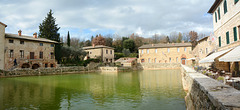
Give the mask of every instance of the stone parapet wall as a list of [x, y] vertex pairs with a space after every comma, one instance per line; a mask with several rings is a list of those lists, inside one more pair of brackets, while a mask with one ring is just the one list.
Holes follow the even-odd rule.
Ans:
[[102, 72], [119, 72], [129, 71], [133, 70], [129, 67], [99, 67], [99, 71]]
[[[76, 66], [72, 67], [66, 67], [50, 68], [46, 68], [34, 69], [36, 70], [32, 69], [16, 69], [12, 71], [0, 71], [0, 77], [12, 77], [23, 76], [27, 76], [44, 75], [50, 75], [59, 74], [76, 73], [83, 72], [87, 72], [91, 71], [87, 69], [87, 67], [81, 66]], [[90, 70], [92, 71], [94, 70]]]
[[182, 66], [181, 65], [180, 63], [138, 63], [138, 69], [148, 70], [161, 69], [178, 69]]
[[200, 73], [198, 73], [191, 68], [184, 65], [182, 65], [182, 79], [183, 87], [187, 92], [187, 96], [185, 97], [186, 105], [188, 110], [240, 110], [240, 91], [237, 90], [232, 87], [223, 84]]

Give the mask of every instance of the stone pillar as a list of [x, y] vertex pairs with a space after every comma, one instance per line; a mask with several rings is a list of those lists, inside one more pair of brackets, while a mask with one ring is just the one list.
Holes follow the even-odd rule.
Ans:
[[4, 70], [4, 66], [5, 64], [4, 63], [5, 59], [4, 55], [5, 51], [5, 29], [6, 25], [0, 22], [0, 69], [3, 70]]

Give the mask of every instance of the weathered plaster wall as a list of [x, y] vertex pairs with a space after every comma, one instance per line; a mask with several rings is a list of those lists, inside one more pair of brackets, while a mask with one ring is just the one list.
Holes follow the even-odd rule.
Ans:
[[138, 63], [138, 69], [149, 70], [166, 69], [179, 69], [181, 67], [180, 63]]
[[189, 110], [240, 110], [240, 91], [237, 90], [229, 86], [219, 82], [216, 80], [210, 78], [200, 73], [198, 73], [191, 68], [186, 66], [182, 65], [182, 82], [184, 90], [188, 92], [186, 98], [185, 96], [186, 105], [188, 109]]

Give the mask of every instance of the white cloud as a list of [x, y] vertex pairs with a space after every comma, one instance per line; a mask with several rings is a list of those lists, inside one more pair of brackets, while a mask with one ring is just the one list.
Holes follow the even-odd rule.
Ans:
[[10, 0], [3, 0], [0, 4], [1, 9], [0, 16], [0, 20], [8, 25], [7, 32], [12, 33], [16, 33], [20, 29], [27, 34], [31, 35], [36, 31], [38, 31], [38, 26], [46, 16], [50, 9], [53, 9], [54, 14], [53, 16], [57, 19], [56, 23], [61, 27], [60, 31], [61, 35], [66, 35], [67, 31], [73, 28], [79, 30], [73, 32], [74, 36], [78, 37], [91, 37], [91, 33], [86, 33], [80, 30], [88, 29], [92, 30], [92, 34], [106, 30], [113, 30], [117, 34], [124, 35], [128, 35], [135, 32], [141, 34], [145, 37], [148, 37], [156, 33], [163, 34], [168, 34], [174, 31], [181, 32], [185, 32], [193, 30], [198, 31], [202, 33], [209, 34], [212, 29], [212, 16], [207, 14], [206, 13], [214, 1], [206, 0], [173, 0], [169, 1], [161, 0], [102, 0], [50, 0], [52, 1], [46, 0]]

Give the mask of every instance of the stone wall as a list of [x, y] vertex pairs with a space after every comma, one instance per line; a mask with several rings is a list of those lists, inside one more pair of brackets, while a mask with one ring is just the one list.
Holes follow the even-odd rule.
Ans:
[[25, 76], [29, 76], [42, 75], [46, 75], [63, 74], [75, 73], [84, 72], [89, 72], [88, 68], [83, 66], [75, 66], [73, 67], [67, 67], [51, 68], [47, 68], [31, 69], [16, 69], [12, 71], [4, 71], [0, 70], [0, 77], [10, 77]]
[[148, 70], [163, 69], [179, 69], [181, 67], [180, 63], [138, 63], [138, 67], [137, 68], [141, 70], [141, 69]]
[[99, 70], [102, 72], [118, 72], [131, 71], [132, 69], [128, 67], [99, 67]]
[[240, 91], [237, 90], [229, 86], [219, 82], [216, 80], [210, 78], [200, 73], [198, 73], [191, 68], [184, 65], [182, 65], [182, 79], [183, 87], [187, 92], [187, 96], [185, 97], [186, 105], [188, 110], [240, 110]]
[[4, 40], [5, 42], [4, 38], [5, 40], [5, 26], [1, 24], [0, 25], [0, 69], [4, 69], [4, 61], [5, 61], [4, 57], [5, 45], [3, 44], [5, 44]]

